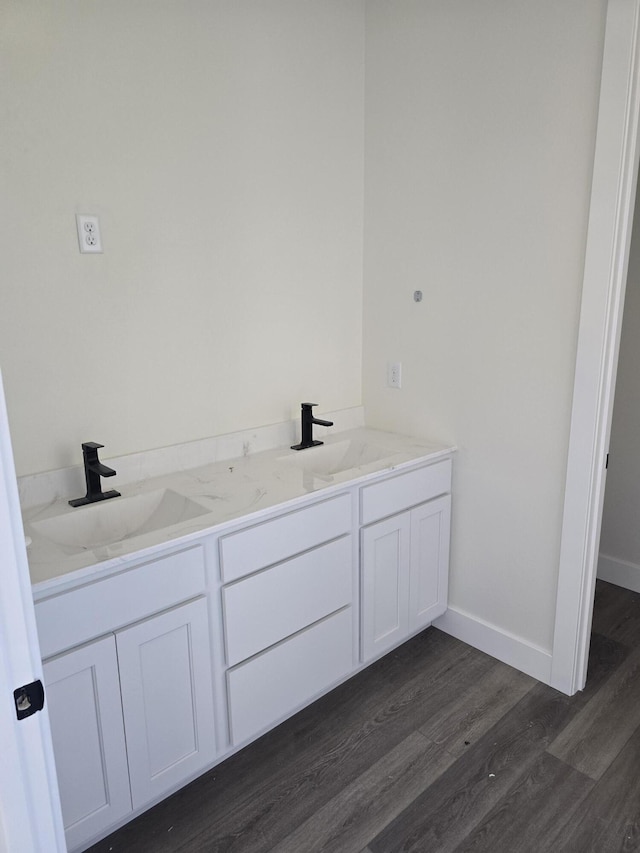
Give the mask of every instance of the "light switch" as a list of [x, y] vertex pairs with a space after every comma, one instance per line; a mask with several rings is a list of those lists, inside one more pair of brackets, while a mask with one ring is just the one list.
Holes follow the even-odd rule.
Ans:
[[401, 389], [401, 372], [402, 366], [400, 362], [389, 362], [387, 366], [387, 383], [389, 387]]

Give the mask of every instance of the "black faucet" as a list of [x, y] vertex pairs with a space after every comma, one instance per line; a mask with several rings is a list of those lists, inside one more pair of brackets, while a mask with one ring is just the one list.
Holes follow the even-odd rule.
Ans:
[[116, 475], [116, 471], [101, 463], [98, 458], [98, 450], [104, 446], [94, 442], [88, 442], [82, 444], [85, 477], [87, 490], [86, 497], [69, 500], [70, 505], [76, 507], [119, 496], [119, 492], [115, 490], [103, 492], [101, 486], [101, 477], [108, 477]]
[[313, 424], [324, 426], [333, 426], [333, 422], [320, 419], [314, 418], [312, 412], [312, 408], [318, 404], [312, 403], [302, 403], [301, 406], [301, 443], [290, 447], [294, 450], [300, 450], [323, 444], [323, 442], [318, 440], [313, 440], [312, 433], [312, 428]]

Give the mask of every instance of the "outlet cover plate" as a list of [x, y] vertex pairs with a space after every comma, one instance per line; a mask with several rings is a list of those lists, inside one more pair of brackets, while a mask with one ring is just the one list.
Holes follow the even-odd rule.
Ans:
[[102, 253], [103, 251], [100, 231], [99, 220], [97, 216], [76, 214], [76, 221], [80, 253]]

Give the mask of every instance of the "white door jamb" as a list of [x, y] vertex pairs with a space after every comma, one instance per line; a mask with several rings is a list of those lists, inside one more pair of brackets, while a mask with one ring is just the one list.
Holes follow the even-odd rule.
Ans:
[[608, 4], [594, 164], [576, 364], [561, 545], [551, 679], [551, 684], [568, 695], [582, 689], [586, 681], [587, 667], [606, 474], [605, 467], [609, 442], [638, 169], [638, 121], [640, 113], [640, 0], [610, 0]]

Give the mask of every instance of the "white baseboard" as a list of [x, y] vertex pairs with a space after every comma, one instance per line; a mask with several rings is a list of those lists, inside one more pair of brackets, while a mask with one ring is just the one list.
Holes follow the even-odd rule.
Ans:
[[449, 608], [445, 614], [434, 621], [433, 625], [451, 635], [546, 684], [550, 684], [552, 655], [549, 651], [534, 645], [520, 637], [515, 636], [460, 610]]
[[625, 561], [605, 555], [600, 554], [598, 562], [597, 575], [598, 578], [636, 592], [640, 592], [640, 565]]

